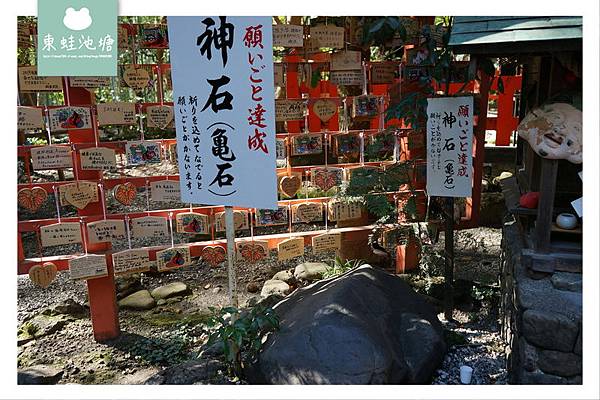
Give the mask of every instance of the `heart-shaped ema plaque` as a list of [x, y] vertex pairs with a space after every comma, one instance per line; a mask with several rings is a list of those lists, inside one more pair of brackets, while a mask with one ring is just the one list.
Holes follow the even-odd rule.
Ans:
[[128, 183], [120, 184], [116, 185], [113, 190], [113, 197], [120, 203], [127, 206], [131, 205], [134, 201], [137, 195], [137, 188], [130, 182], [126, 182]]
[[218, 265], [225, 261], [226, 257], [226, 252], [224, 248], [220, 246], [207, 246], [202, 249], [201, 258], [206, 261], [210, 265], [214, 267]]
[[149, 73], [146, 69], [142, 68], [137, 68], [133, 65], [129, 65], [124, 68], [123, 75], [123, 79], [128, 86], [136, 91], [140, 91], [147, 87], [149, 83], [150, 79]]
[[320, 188], [321, 190], [326, 191], [337, 185], [341, 184], [341, 173], [342, 171], [335, 168], [316, 168], [312, 170], [312, 180], [313, 184]]
[[328, 122], [337, 112], [337, 106], [335, 102], [328, 100], [317, 100], [313, 105], [313, 111], [316, 116], [324, 123]]
[[255, 262], [259, 261], [263, 259], [267, 256], [268, 252], [268, 246], [267, 242], [261, 241], [256, 241], [252, 242], [246, 242], [238, 243], [237, 248], [239, 258], [240, 257], [244, 260], [250, 262]]
[[285, 176], [281, 178], [279, 186], [281, 192], [288, 197], [292, 197], [296, 195], [296, 193], [300, 190], [302, 183], [301, 176], [297, 175], [293, 175], [291, 176]]
[[173, 107], [165, 105], [161, 106], [151, 106], [147, 107], [147, 116], [148, 118], [147, 123], [148, 127], [155, 127], [161, 129], [166, 129], [170, 125], [173, 120], [174, 116], [173, 111]]
[[32, 212], [36, 212], [47, 199], [48, 195], [45, 189], [41, 187], [34, 187], [32, 188], [25, 188], [18, 191], [18, 204], [22, 207]]
[[47, 288], [55, 278], [57, 274], [57, 267], [54, 263], [46, 262], [41, 265], [35, 265], [29, 269], [29, 276], [30, 280], [38, 286], [43, 288]]
[[96, 185], [88, 182], [76, 182], [76, 183], [64, 185], [63, 188], [64, 194], [64, 198], [67, 203], [79, 209], [85, 208], [90, 202], [97, 201], [97, 189]]

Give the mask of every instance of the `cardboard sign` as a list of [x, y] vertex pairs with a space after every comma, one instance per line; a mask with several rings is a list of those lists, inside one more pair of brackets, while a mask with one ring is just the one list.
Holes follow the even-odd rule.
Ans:
[[68, 107], [61, 107], [49, 109], [49, 129], [54, 132], [79, 129], [92, 129], [91, 120], [90, 109], [83, 107]]
[[126, 235], [125, 230], [125, 225], [123, 220], [101, 220], [86, 224], [88, 242], [93, 244], [95, 243], [108, 242], [125, 239]]
[[278, 24], [272, 26], [273, 34], [273, 46], [278, 47], [302, 47], [304, 43], [304, 27], [300, 25]]
[[152, 238], [166, 238], [169, 234], [167, 224], [167, 219], [163, 217], [158, 217], [146, 216], [148, 217], [143, 217], [131, 219], [131, 233], [132, 237], [137, 238], [149, 237]]
[[[262, 208], [275, 208], [277, 203], [275, 144], [274, 80], [272, 41], [272, 17], [266, 16], [179, 16], [168, 17], [169, 43], [176, 121], [176, 129], [182, 201], [187, 203]], [[214, 32], [228, 32], [228, 44], [218, 44]]]
[[36, 211], [44, 204], [48, 197], [46, 190], [42, 187], [34, 187], [30, 188], [23, 188], [18, 191], [18, 205], [32, 212]]
[[135, 91], [141, 91], [146, 88], [150, 85], [150, 75], [147, 69], [143, 67], [131, 65], [124, 65], [122, 71], [122, 78], [126, 85]]
[[268, 256], [269, 252], [268, 246], [268, 242], [255, 240], [253, 241], [247, 240], [249, 241], [240, 241], [236, 243], [236, 254], [237, 258], [249, 262], [256, 262], [261, 260]]
[[40, 228], [40, 233], [42, 246], [45, 247], [77, 243], [81, 243], [82, 239], [80, 225], [78, 222], [71, 222], [67, 223], [60, 223], [44, 226]]
[[43, 288], [47, 288], [50, 284], [55, 278], [57, 274], [57, 267], [54, 263], [50, 262], [46, 262], [41, 265], [35, 265], [30, 268], [28, 274], [31, 281], [37, 285]]
[[292, 137], [291, 153], [295, 156], [297, 155], [318, 154], [323, 153], [323, 138], [322, 134], [318, 133], [316, 134], [305, 134], [299, 135]]
[[371, 82], [374, 84], [388, 84], [392, 83], [398, 72], [399, 68], [399, 63], [382, 62], [377, 63], [371, 63]]
[[338, 250], [341, 246], [341, 233], [325, 233], [312, 238], [313, 253], [316, 254], [333, 250]]
[[99, 201], [97, 187], [96, 182], [84, 181], [77, 181], [72, 183], [61, 185], [59, 187], [59, 198], [61, 206], [72, 205], [80, 209], [84, 208], [87, 204]]
[[159, 144], [151, 141], [132, 141], [126, 143], [126, 149], [127, 161], [129, 165], [138, 165], [160, 163], [161, 159], [161, 153]]
[[42, 114], [42, 109], [34, 107], [28, 107], [18, 106], [17, 130], [27, 130], [40, 129], [44, 127], [44, 124]]
[[[235, 231], [249, 228], [248, 217], [248, 212], [241, 210], [233, 210], [234, 223], [234, 227]], [[225, 212], [222, 212], [215, 214], [215, 230], [218, 232], [222, 232], [226, 230], [225, 217]]]
[[72, 259], [68, 261], [69, 266], [70, 278], [73, 280], [88, 279], [108, 276], [108, 269], [105, 255], [98, 255], [88, 254], [83, 256]]
[[277, 86], [281, 87], [285, 86], [283, 64], [279, 63], [275, 63], [274, 66], [274, 85]]
[[80, 150], [81, 169], [86, 170], [109, 170], [112, 168], [116, 168], [116, 157], [115, 150], [109, 148], [97, 147]]
[[283, 261], [304, 255], [304, 238], [300, 237], [296, 237], [285, 240], [279, 243], [277, 247], [278, 253], [278, 261]]
[[350, 203], [335, 201], [330, 204], [328, 208], [329, 212], [329, 216], [328, 216], [331, 221], [342, 221], [356, 219], [361, 217], [362, 213], [362, 208], [361, 204], [357, 203]]
[[303, 203], [301, 204], [297, 204], [292, 206], [292, 210], [293, 222], [299, 223], [297, 222], [307, 223], [316, 221], [321, 222], [323, 219], [322, 203]]
[[69, 83], [71, 87], [95, 88], [102, 87], [106, 87], [111, 85], [111, 78], [108, 76], [84, 77], [85, 76], [74, 76], [69, 78]]
[[341, 52], [333, 53], [331, 57], [331, 61], [330, 70], [334, 71], [347, 70], [360, 70], [362, 67], [362, 60], [360, 51], [343, 51]]
[[152, 201], [161, 202], [167, 202], [180, 201], [181, 199], [180, 186], [179, 181], [167, 180], [157, 181], [151, 182], [150, 187], [150, 196]]
[[319, 47], [336, 48], [344, 48], [344, 28], [333, 25], [319, 25], [321, 26], [311, 27], [310, 30], [310, 35], [312, 40], [316, 40]]
[[112, 254], [113, 267], [115, 276], [149, 271], [154, 262], [150, 261], [149, 251], [144, 249], [134, 249], [130, 250], [127, 250]]
[[66, 146], [42, 146], [31, 148], [32, 166], [35, 171], [44, 170], [68, 168], [72, 168], [72, 157], [70, 148]]
[[314, 114], [324, 123], [327, 123], [337, 112], [337, 105], [334, 101], [321, 99], [314, 102], [312, 109]]
[[288, 223], [288, 208], [285, 206], [279, 206], [277, 210], [263, 209], [256, 209], [256, 225], [259, 226], [280, 225]]
[[18, 68], [19, 91], [24, 92], [44, 92], [48, 91], [55, 92], [63, 91], [63, 84], [62, 77], [58, 76], [37, 76], [37, 66], [23, 66]]
[[452, 197], [470, 197], [472, 193], [472, 181], [473, 177], [472, 160], [473, 126], [473, 97], [444, 97], [428, 99], [427, 114], [428, 118], [427, 123], [427, 191], [429, 196]]
[[364, 75], [362, 70], [353, 70], [351, 71], [334, 71], [330, 72], [329, 80], [332, 84], [346, 86], [359, 85], [363, 85], [363, 81]]
[[156, 106], [149, 106], [146, 108], [147, 118], [147, 126], [161, 129], [165, 129], [171, 127], [173, 122], [173, 107], [165, 105], [161, 106], [160, 105]]
[[198, 213], [188, 212], [190, 213], [180, 213], [176, 215], [176, 228], [177, 232], [181, 233], [200, 234], [209, 234], [209, 220], [207, 215]]
[[318, 167], [311, 169], [311, 181], [315, 187], [316, 186], [322, 190], [327, 191], [335, 186], [341, 185], [343, 178], [343, 168], [327, 167]]
[[284, 100], [276, 99], [275, 102], [275, 117], [276, 121], [284, 121], [303, 120], [307, 112], [306, 101], [302, 100]]
[[136, 123], [136, 112], [134, 103], [118, 102], [110, 102], [108, 103], [102, 103], [97, 105], [98, 122], [99, 126], [112, 125], [127, 125]]

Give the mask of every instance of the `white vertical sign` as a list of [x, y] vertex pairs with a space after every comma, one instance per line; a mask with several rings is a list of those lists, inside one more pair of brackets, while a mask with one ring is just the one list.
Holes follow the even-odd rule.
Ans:
[[187, 17], [168, 17], [168, 26], [177, 146], [182, 202], [189, 203], [277, 209], [275, 125], [271, 17]]
[[444, 97], [428, 99], [427, 114], [427, 191], [429, 196], [454, 197], [470, 197], [472, 193], [472, 181], [473, 177], [472, 162], [473, 128], [473, 97]]

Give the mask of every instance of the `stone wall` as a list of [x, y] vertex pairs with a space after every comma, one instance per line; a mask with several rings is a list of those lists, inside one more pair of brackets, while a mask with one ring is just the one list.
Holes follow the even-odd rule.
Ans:
[[553, 274], [536, 274], [526, 270], [520, 260], [523, 240], [516, 221], [504, 223], [502, 246], [502, 299], [501, 310], [502, 334], [507, 344], [507, 365], [509, 384], [582, 384], [582, 309], [581, 274], [557, 272]]

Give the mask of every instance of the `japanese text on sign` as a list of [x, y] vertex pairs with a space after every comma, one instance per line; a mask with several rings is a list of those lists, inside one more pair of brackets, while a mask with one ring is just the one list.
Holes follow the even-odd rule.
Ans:
[[430, 196], [461, 197], [470, 197], [472, 193], [472, 152], [473, 130], [473, 97], [446, 97], [428, 99], [427, 116], [427, 147], [428, 151], [427, 164], [427, 191]]
[[275, 136], [271, 17], [216, 17], [169, 17], [168, 22], [174, 95], [174, 114], [177, 136], [182, 201], [188, 203], [270, 208], [276, 209]]

